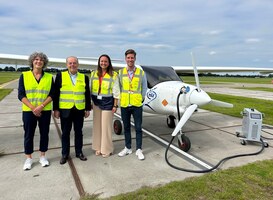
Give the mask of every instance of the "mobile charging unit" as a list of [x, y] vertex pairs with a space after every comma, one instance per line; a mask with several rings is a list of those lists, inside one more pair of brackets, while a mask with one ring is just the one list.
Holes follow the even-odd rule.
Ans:
[[[261, 137], [262, 124], [263, 114], [257, 110], [252, 108], [244, 108], [243, 112], [240, 113], [243, 115], [242, 128], [241, 132], [236, 132], [237, 137], [239, 137], [241, 133], [242, 135], [240, 139], [241, 139], [241, 144], [244, 145], [246, 144], [246, 141], [261, 142], [260, 136]], [[265, 147], [268, 147], [268, 143], [267, 142], [263, 142]]]

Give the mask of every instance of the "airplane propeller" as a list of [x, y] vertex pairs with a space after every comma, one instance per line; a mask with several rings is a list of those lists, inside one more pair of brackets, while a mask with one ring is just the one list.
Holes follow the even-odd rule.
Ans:
[[194, 72], [195, 80], [198, 92], [199, 91], [201, 91], [200, 86], [200, 85], [197, 69], [195, 63], [195, 61], [194, 56], [192, 51], [191, 53], [192, 61], [193, 69], [194, 67]]
[[197, 106], [198, 105], [194, 104], [190, 106], [189, 106], [184, 113], [181, 118], [179, 122], [175, 128], [172, 134], [172, 136], [176, 136], [179, 131], [181, 130], [184, 125], [194, 112], [196, 110]]
[[213, 99], [212, 98], [210, 104], [216, 106], [220, 107], [233, 108], [233, 104], [232, 104], [225, 102]]
[[[194, 70], [194, 74], [196, 83], [197, 91], [200, 92], [201, 92], [199, 78], [197, 68], [195, 64], [195, 60], [193, 52], [191, 52], [192, 62], [192, 63]], [[212, 105], [220, 107], [232, 108], [233, 106], [234, 105], [226, 102], [225, 102], [217, 100], [211, 99], [209, 103]]]
[[[200, 85], [197, 68], [195, 64], [195, 61], [193, 53], [191, 51], [192, 63], [194, 69], [194, 73], [196, 84], [196, 89], [192, 91], [190, 97], [190, 101], [191, 105], [185, 109], [185, 111], [182, 116], [175, 128], [172, 134], [173, 137], [178, 136], [176, 135], [180, 132], [182, 137], [178, 137], [178, 143], [180, 147], [181, 148], [185, 151], [188, 151], [190, 148], [190, 140], [181, 132], [182, 128], [198, 107], [199, 106], [205, 105], [209, 103], [216, 106], [225, 107], [231, 108], [233, 105], [229, 103], [223, 102], [218, 100], [214, 100], [210, 98], [210, 97], [205, 91], [201, 90]], [[178, 112], [179, 114], [179, 107], [177, 104]], [[182, 94], [185, 94], [182, 89]], [[177, 103], [179, 99], [179, 95], [178, 98]]]

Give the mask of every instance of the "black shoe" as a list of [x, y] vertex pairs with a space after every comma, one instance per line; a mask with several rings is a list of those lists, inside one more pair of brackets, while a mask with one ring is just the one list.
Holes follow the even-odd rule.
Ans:
[[66, 163], [68, 159], [68, 156], [62, 156], [61, 160], [60, 161], [61, 166], [62, 165]]
[[83, 161], [86, 161], [87, 159], [84, 155], [83, 153], [80, 154], [75, 156], [78, 158]]

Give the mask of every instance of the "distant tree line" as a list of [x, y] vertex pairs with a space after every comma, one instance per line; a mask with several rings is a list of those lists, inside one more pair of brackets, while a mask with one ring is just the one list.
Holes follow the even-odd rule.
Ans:
[[[242, 74], [228, 74], [230, 73], [222, 74], [215, 74], [210, 72], [208, 73], [199, 73], [198, 76], [200, 77], [204, 76], [202, 77], [247, 77], [245, 78], [250, 77], [250, 78], [253, 77], [257, 77], [262, 78], [271, 77], [269, 78], [273, 77], [273, 74], [251, 74], [253, 75], [249, 74], [250, 75]], [[179, 73], [178, 75], [183, 77], [184, 76], [194, 76], [194, 74], [192, 73]]]

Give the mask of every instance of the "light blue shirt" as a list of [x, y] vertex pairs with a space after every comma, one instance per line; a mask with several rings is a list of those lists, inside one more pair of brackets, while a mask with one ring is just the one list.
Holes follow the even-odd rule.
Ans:
[[76, 83], [77, 77], [77, 72], [76, 74], [72, 74], [69, 72], [73, 85], [77, 84]]

